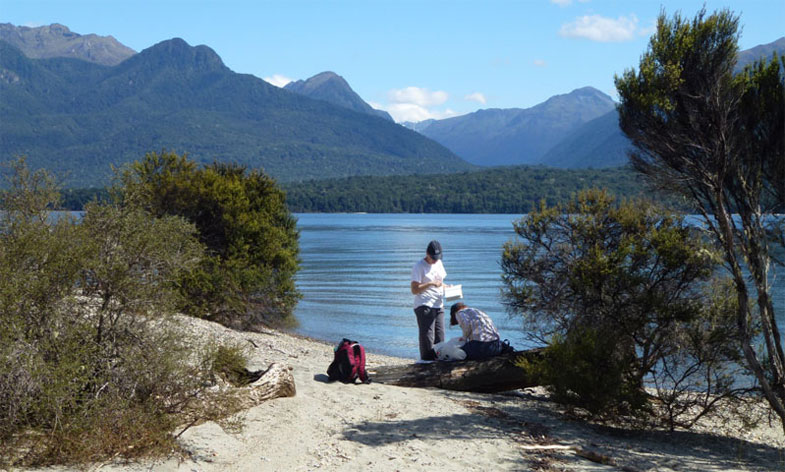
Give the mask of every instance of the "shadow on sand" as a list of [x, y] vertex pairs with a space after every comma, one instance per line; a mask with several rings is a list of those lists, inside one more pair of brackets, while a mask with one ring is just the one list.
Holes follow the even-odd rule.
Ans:
[[660, 470], [665, 468], [683, 471], [702, 471], [735, 469], [768, 471], [785, 469], [785, 450], [740, 439], [723, 437], [708, 433], [685, 431], [641, 431], [619, 427], [602, 426], [571, 419], [562, 415], [547, 401], [521, 398], [515, 399], [501, 395], [475, 395], [453, 392], [446, 395], [467, 407], [468, 413], [403, 420], [392, 418], [364, 422], [347, 426], [343, 434], [344, 439], [370, 446], [379, 446], [403, 442], [410, 440], [474, 439], [508, 437], [523, 444], [556, 444], [586, 448], [613, 459], [620, 466], [626, 466], [633, 470]]

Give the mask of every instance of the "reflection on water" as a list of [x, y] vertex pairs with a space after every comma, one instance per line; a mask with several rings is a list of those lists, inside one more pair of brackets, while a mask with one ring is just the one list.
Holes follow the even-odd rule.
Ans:
[[[409, 290], [411, 268], [418, 259], [424, 257], [427, 244], [432, 239], [438, 239], [443, 246], [447, 283], [463, 285], [464, 302], [488, 313], [494, 320], [503, 338], [508, 338], [518, 349], [527, 347], [519, 318], [509, 318], [500, 300], [501, 278], [500, 258], [503, 243], [515, 237], [511, 223], [521, 215], [409, 214], [298, 214], [302, 267], [297, 278], [297, 285], [303, 296], [295, 312], [300, 324], [297, 333], [336, 343], [345, 337], [357, 340], [372, 351], [412, 358], [418, 357], [417, 331], [413, 308], [413, 296]], [[773, 290], [776, 314], [785, 316], [785, 277], [778, 277]], [[446, 328], [447, 339], [460, 336], [460, 328]]]

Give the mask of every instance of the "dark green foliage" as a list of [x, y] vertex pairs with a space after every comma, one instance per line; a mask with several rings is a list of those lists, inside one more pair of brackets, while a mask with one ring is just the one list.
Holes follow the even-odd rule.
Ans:
[[4, 195], [0, 224], [0, 431], [0, 467], [97, 461], [120, 455], [130, 457], [152, 453], [170, 453], [175, 446], [173, 429], [196, 418], [217, 419], [229, 411], [233, 402], [216, 395], [207, 412], [197, 398], [205, 392], [205, 384], [215, 374], [203, 367], [191, 341], [175, 330], [169, 316], [180, 300], [175, 284], [181, 272], [195, 268], [203, 254], [193, 226], [178, 217], [155, 218], [136, 208], [89, 204], [80, 223], [68, 217], [56, 218], [47, 211], [56, 205], [57, 191], [47, 173], [30, 172], [22, 160], [14, 165], [9, 191]]
[[[623, 196], [641, 195], [646, 189], [630, 169], [622, 168], [595, 170], [559, 170], [540, 167], [513, 167], [484, 170], [469, 173], [420, 176], [363, 177], [315, 180], [309, 182], [281, 184], [287, 195], [287, 205], [291, 212], [301, 212], [450, 213], [525, 213], [534, 208], [539, 200], [545, 199], [548, 204], [562, 203], [579, 190], [594, 187], [603, 187], [615, 194]], [[107, 201], [110, 193], [105, 189], [67, 189], [63, 191], [62, 208], [70, 210], [81, 210], [86, 203], [92, 200]], [[427, 186], [420, 186], [427, 177]]]
[[[717, 381], [734, 377], [726, 374], [736, 366], [726, 363], [739, 358], [728, 330], [733, 317], [712, 315], [715, 305], [703, 289], [718, 265], [710, 248], [680, 217], [670, 216], [658, 207], [644, 201], [617, 202], [604, 191], [584, 191], [567, 203], [550, 207], [545, 205], [513, 224], [519, 239], [505, 244], [502, 260], [505, 303], [511, 312], [523, 317], [526, 329], [536, 341], [549, 344], [546, 365], [541, 367], [558, 398], [584, 407], [597, 416], [612, 416], [625, 413], [646, 413], [651, 407], [642, 389], [647, 382], [654, 382], [660, 393], [683, 389], [686, 384], [711, 398], [731, 397], [737, 393], [733, 383]], [[716, 406], [684, 396], [671, 401], [689, 403], [703, 413]], [[685, 417], [670, 418], [669, 426], [691, 424], [690, 412], [684, 410]], [[662, 370], [663, 365], [684, 376], [670, 376]], [[685, 337], [687, 332], [694, 333], [692, 347]]]
[[238, 386], [244, 385], [248, 383], [248, 377], [247, 362], [248, 354], [246, 349], [239, 345], [233, 345], [221, 344], [207, 347], [208, 354], [205, 359], [208, 365], [206, 366], [207, 370], [222, 376], [233, 385]]
[[199, 239], [208, 249], [209, 257], [195, 270], [181, 278], [181, 290], [185, 296], [185, 310], [198, 316], [205, 316], [232, 326], [248, 329], [264, 323], [291, 324], [294, 320], [292, 312], [299, 297], [294, 284], [294, 276], [298, 268], [298, 235], [295, 221], [285, 205], [285, 195], [271, 178], [258, 171], [247, 172], [243, 167], [218, 163], [202, 168], [185, 156], [164, 152], [147, 154], [144, 159], [133, 164], [122, 176], [122, 190], [126, 204], [144, 209], [157, 216], [178, 215], [193, 223], [199, 232]]
[[648, 399], [646, 394], [635, 382], [625, 378], [629, 369], [629, 365], [634, 363], [634, 359], [620, 356], [616, 339], [588, 326], [582, 326], [571, 331], [564, 336], [555, 335], [546, 351], [546, 361], [539, 364], [537, 368], [547, 383], [555, 401], [584, 408], [592, 414], [598, 416], [612, 416], [639, 412], [647, 408]]
[[251, 75], [237, 74], [226, 68], [216, 53], [206, 46], [191, 47], [179, 38], [157, 44], [110, 68], [73, 59], [28, 59], [9, 44], [0, 41], [0, 67], [9, 78], [0, 82], [0, 162], [25, 154], [31, 164], [66, 177], [67, 186], [105, 186], [112, 177], [111, 167], [134, 161], [150, 149], [166, 148], [188, 153], [199, 163], [218, 161], [235, 163], [264, 171], [282, 181], [355, 175], [376, 175], [462, 171], [472, 167], [439, 144], [391, 122], [279, 89]]
[[736, 75], [739, 28], [739, 18], [727, 9], [707, 15], [704, 8], [690, 21], [677, 14], [670, 18], [660, 14], [656, 32], [641, 58], [639, 70], [628, 70], [615, 80], [620, 97], [620, 126], [636, 148], [630, 159], [634, 168], [660, 187], [684, 197], [703, 217], [703, 222], [720, 248], [734, 284], [737, 335], [747, 363], [767, 400], [785, 427], [785, 354], [773, 306], [769, 270], [776, 242], [785, 242], [785, 226], [776, 214], [785, 208], [785, 79], [782, 56], [754, 63]]
[[285, 184], [288, 207], [295, 212], [448, 213], [526, 213], [536, 208], [537, 202], [544, 199], [550, 205], [564, 202], [579, 190], [595, 187], [605, 187], [622, 196], [640, 195], [647, 190], [629, 168], [593, 170], [562, 170], [539, 167], [505, 167], [457, 174], [375, 177], [354, 177], [341, 179], [319, 180], [296, 184]]
[[109, 202], [111, 199], [108, 189], [104, 188], [77, 188], [73, 189], [62, 189], [61, 196], [60, 208], [64, 210], [73, 211], [81, 211], [88, 203], [93, 201], [102, 202]]
[[[738, 105], [740, 125], [738, 140], [742, 150], [738, 155], [743, 159], [736, 170], [744, 175], [739, 180], [728, 179], [729, 193], [736, 195], [733, 202], [749, 208], [759, 204], [763, 213], [785, 214], [785, 56], [773, 55], [769, 61], [765, 60], [751, 64], [735, 77], [735, 84], [741, 91], [741, 97]], [[745, 190], [745, 185], [753, 185], [753, 192], [760, 193], [751, 195]], [[750, 196], [745, 199], [740, 197], [746, 193]]]

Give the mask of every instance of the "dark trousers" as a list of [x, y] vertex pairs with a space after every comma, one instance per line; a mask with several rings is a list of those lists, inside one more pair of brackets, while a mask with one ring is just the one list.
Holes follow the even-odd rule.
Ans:
[[467, 353], [466, 360], [478, 360], [496, 356], [501, 354], [502, 348], [501, 341], [498, 340], [487, 342], [475, 341], [469, 341], [460, 348]]
[[433, 349], [433, 345], [444, 341], [444, 312], [443, 308], [433, 308], [423, 305], [414, 309], [418, 323], [419, 333], [419, 342], [420, 356], [422, 360], [435, 360]]

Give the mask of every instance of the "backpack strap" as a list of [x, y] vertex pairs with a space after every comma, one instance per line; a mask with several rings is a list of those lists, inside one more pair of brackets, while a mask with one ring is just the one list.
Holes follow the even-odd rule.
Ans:
[[356, 360], [357, 374], [362, 383], [370, 383], [368, 375], [365, 368], [366, 360], [365, 351], [363, 346], [359, 344], [354, 344], [353, 348], [355, 360]]
[[353, 383], [357, 377], [357, 368], [358, 370], [357, 360], [355, 357], [353, 348], [356, 344], [355, 342], [345, 339], [342, 345], [342, 350], [346, 350], [346, 357], [350, 365], [349, 377], [345, 380], [350, 383]]

